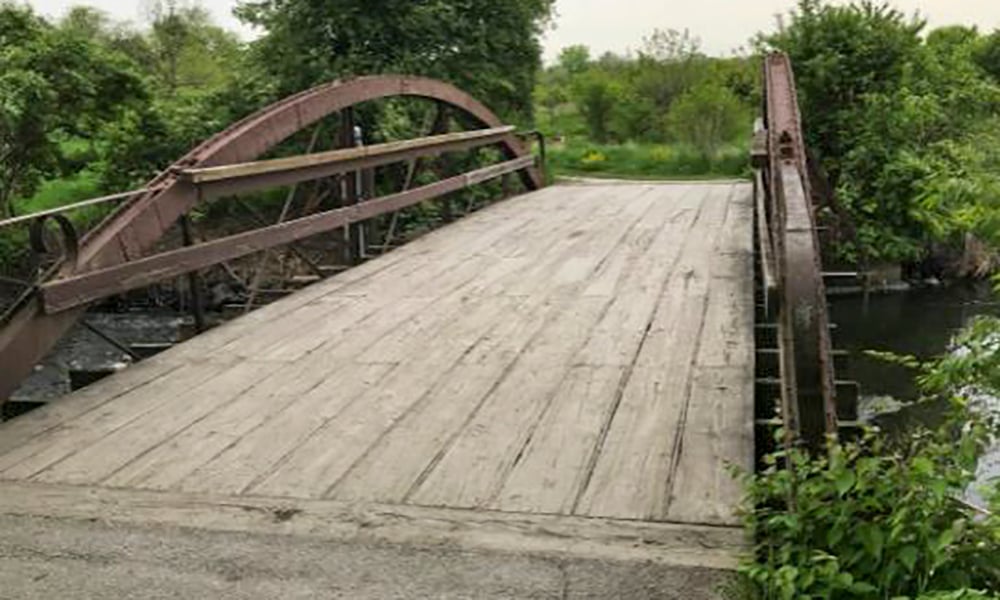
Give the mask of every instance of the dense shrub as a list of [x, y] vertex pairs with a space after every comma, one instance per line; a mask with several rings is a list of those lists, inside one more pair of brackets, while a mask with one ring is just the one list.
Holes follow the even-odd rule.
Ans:
[[1000, 589], [1000, 514], [982, 511], [962, 500], [970, 484], [974, 482], [978, 457], [997, 431], [995, 418], [975, 403], [982, 394], [1000, 395], [1000, 355], [995, 348], [1000, 335], [1000, 319], [980, 319], [956, 341], [956, 353], [923, 366], [910, 357], [894, 359], [920, 369], [920, 382], [929, 399], [947, 399], [953, 407], [951, 416], [941, 427], [891, 439], [873, 429], [859, 442], [831, 443], [828, 454], [812, 457], [796, 450], [769, 455], [767, 470], [746, 478], [745, 524], [758, 543], [741, 569], [756, 596], [769, 599], [814, 598], [993, 598], [983, 593]]

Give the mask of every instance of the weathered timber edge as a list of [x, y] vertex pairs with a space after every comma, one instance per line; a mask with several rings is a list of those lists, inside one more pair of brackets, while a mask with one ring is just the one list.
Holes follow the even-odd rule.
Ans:
[[455, 547], [471, 550], [611, 561], [636, 562], [727, 571], [734, 570], [740, 553], [745, 549], [743, 532], [738, 528], [489, 511], [380, 504], [358, 504], [333, 501], [258, 497], [232, 497], [4, 481], [0, 502], [0, 514], [4, 515], [180, 527], [213, 531], [287, 535], [345, 542], [376, 542], [428, 547]]

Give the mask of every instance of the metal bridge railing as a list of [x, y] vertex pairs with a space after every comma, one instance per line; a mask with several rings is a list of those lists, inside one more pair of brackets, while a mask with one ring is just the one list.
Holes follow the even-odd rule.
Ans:
[[806, 154], [792, 68], [788, 55], [777, 53], [765, 57], [765, 119], [757, 124], [753, 146], [759, 267], [764, 312], [776, 323], [780, 402], [780, 424], [784, 427], [786, 444], [804, 443], [812, 449], [824, 448], [827, 436], [838, 434], [838, 421], [836, 377], [819, 241], [806, 162]]

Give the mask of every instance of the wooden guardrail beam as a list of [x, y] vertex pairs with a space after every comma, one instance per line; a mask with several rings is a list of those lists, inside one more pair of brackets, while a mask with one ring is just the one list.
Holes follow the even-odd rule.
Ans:
[[513, 125], [424, 137], [418, 139], [364, 146], [298, 156], [223, 166], [179, 170], [182, 180], [195, 186], [203, 199], [207, 199], [293, 184], [437, 154], [464, 150], [499, 143], [515, 131]]

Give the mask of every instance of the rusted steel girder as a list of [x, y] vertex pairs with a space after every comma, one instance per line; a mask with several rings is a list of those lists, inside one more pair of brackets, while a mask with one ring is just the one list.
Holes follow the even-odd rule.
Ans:
[[827, 435], [836, 435], [838, 426], [835, 393], [835, 378], [828, 312], [814, 212], [811, 199], [804, 141], [792, 67], [788, 55], [777, 53], [765, 57], [766, 124], [768, 148], [767, 181], [769, 196], [770, 230], [779, 289], [779, 342], [781, 351], [782, 407], [786, 429], [814, 449], [822, 448]]
[[534, 157], [526, 156], [473, 171], [410, 190], [215, 240], [150, 256], [47, 283], [41, 286], [43, 306], [49, 314], [77, 307], [108, 296], [147, 286], [157, 282], [298, 240], [385, 214], [530, 167], [534, 164]]
[[[151, 181], [146, 188], [156, 189], [127, 202], [82, 239], [76, 264], [63, 263], [56, 276], [63, 278], [141, 258], [179, 218], [197, 204], [199, 199], [192, 186], [180, 179], [179, 172], [185, 169], [208, 167], [253, 161], [290, 136], [329, 115], [363, 102], [395, 96], [422, 97], [449, 105], [483, 127], [495, 128], [504, 125], [497, 116], [471, 96], [449, 84], [435, 80], [402, 76], [375, 76], [334, 82], [295, 94], [243, 119], [198, 146]], [[0, 404], [6, 400], [35, 366], [82, 315], [85, 307], [46, 315], [37, 295], [27, 295], [18, 305], [0, 333]], [[529, 154], [524, 145], [513, 133], [499, 142], [507, 159], [512, 160]], [[537, 189], [544, 183], [541, 176], [533, 166], [520, 173], [528, 189]]]

